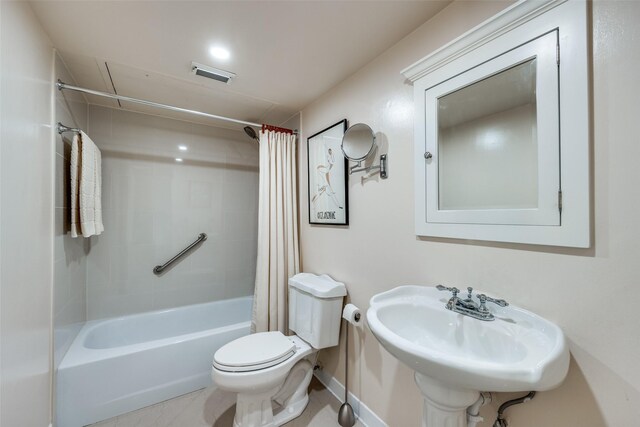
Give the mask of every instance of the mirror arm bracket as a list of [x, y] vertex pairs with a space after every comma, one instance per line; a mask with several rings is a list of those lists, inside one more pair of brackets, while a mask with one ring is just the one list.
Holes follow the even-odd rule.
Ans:
[[349, 173], [350, 175], [356, 172], [360, 172], [364, 171], [366, 172], [375, 171], [379, 171], [381, 179], [385, 179], [388, 178], [387, 165], [387, 153], [380, 156], [380, 165], [374, 165], [366, 167], [361, 167], [361, 161], [355, 165], [349, 168]]

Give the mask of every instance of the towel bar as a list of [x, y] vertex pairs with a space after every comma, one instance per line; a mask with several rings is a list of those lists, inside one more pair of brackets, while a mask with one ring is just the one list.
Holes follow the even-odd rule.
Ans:
[[58, 122], [57, 125], [57, 132], [60, 134], [67, 132], [74, 132], [78, 133], [82, 131], [80, 130], [82, 129], [69, 127], [65, 125], [64, 125], [60, 122]]

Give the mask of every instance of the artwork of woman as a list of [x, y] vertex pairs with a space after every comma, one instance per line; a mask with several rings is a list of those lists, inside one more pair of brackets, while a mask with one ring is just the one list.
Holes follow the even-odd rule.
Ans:
[[312, 199], [312, 203], [315, 203], [322, 195], [326, 194], [335, 204], [339, 209], [343, 209], [338, 200], [335, 192], [331, 184], [331, 172], [335, 163], [335, 158], [332, 149], [328, 147], [326, 158], [326, 164], [317, 165], [316, 171], [318, 175], [318, 180], [316, 192]]
[[341, 145], [347, 123], [345, 119], [311, 136], [307, 140], [308, 170], [308, 190], [309, 224], [348, 225], [348, 211], [347, 162], [341, 151]]

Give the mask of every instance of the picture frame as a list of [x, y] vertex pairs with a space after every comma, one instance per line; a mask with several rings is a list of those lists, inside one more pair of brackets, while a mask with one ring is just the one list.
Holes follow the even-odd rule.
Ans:
[[307, 138], [308, 182], [308, 200], [309, 224], [349, 226], [348, 195], [348, 161], [344, 156], [341, 149], [342, 138], [347, 128], [347, 118], [336, 123]]

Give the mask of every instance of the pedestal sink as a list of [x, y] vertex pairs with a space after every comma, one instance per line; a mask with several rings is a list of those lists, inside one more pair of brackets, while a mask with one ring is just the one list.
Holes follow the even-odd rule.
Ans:
[[415, 371], [416, 382], [424, 398], [423, 427], [467, 427], [466, 409], [477, 401], [482, 391], [508, 392], [549, 390], [559, 385], [568, 373], [569, 354], [564, 335], [558, 326], [531, 312], [513, 306], [489, 308], [495, 317], [495, 321], [482, 321], [445, 309], [450, 295], [433, 287], [419, 286], [401, 286], [374, 296], [367, 311], [367, 321], [372, 332], [387, 351]]

